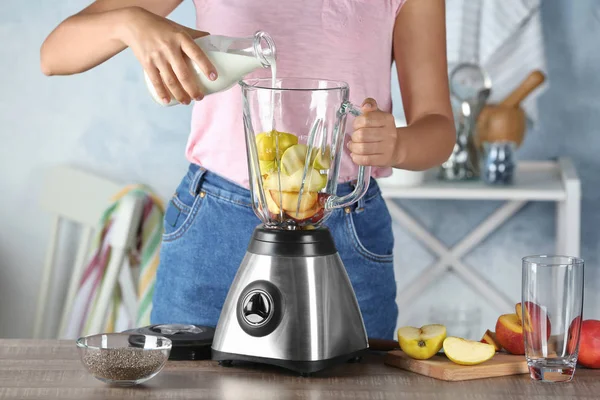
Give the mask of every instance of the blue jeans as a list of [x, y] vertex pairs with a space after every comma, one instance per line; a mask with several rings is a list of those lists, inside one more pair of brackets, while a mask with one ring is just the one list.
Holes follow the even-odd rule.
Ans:
[[[250, 194], [248, 190], [196, 165], [192, 164], [170, 201], [166, 210], [164, 222], [165, 228], [156, 280], [151, 323], [177, 323], [216, 326], [224, 302], [237, 270], [244, 256], [252, 233], [260, 221], [251, 208]], [[395, 300], [396, 286], [393, 268], [393, 253], [394, 241], [390, 216], [376, 181], [372, 179], [367, 193], [359, 203], [348, 209], [338, 209], [333, 211], [326, 223], [332, 233], [338, 251], [347, 271], [357, 297], [369, 337], [392, 339], [394, 335], [398, 312]], [[348, 194], [353, 188], [350, 183], [338, 184], [338, 195]]]

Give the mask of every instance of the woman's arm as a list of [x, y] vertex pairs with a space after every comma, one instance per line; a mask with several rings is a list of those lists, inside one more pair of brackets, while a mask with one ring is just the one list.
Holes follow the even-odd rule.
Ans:
[[397, 151], [395, 167], [410, 170], [423, 170], [439, 165], [448, 159], [455, 143], [455, 130], [449, 92], [446, 49], [445, 0], [407, 0], [396, 19], [393, 42], [393, 51], [398, 73], [405, 113], [407, 120], [407, 127], [397, 128]]
[[169, 91], [182, 103], [189, 104], [192, 98], [199, 100], [203, 97], [183, 56], [186, 55], [196, 62], [210, 79], [216, 79], [216, 70], [193, 40], [207, 34], [175, 23], [165, 18], [184, 0], [97, 0], [88, 7], [65, 20], [54, 29], [44, 42], [40, 50], [42, 72], [47, 75], [66, 75], [84, 72], [106, 61], [129, 46], [148, 74], [159, 95], [168, 103], [170, 99]]
[[142, 8], [159, 16], [165, 17], [173, 11], [183, 0], [97, 0], [78, 13], [66, 19], [55, 28], [46, 39], [41, 48], [41, 69], [47, 75], [65, 75], [83, 72], [98, 65], [124, 50], [127, 46], [123, 41], [123, 29], [135, 15], [135, 8]]
[[395, 57], [408, 127], [396, 128], [393, 114], [378, 109], [376, 101], [372, 99], [366, 99], [362, 108], [363, 114], [355, 119], [353, 125], [355, 130], [348, 145], [353, 160], [356, 164], [400, 168], [410, 170], [425, 170], [441, 164], [449, 158], [455, 142], [455, 130], [450, 102], [447, 72], [445, 22], [445, 7], [444, 0], [408, 0], [396, 19], [393, 42], [393, 53]]

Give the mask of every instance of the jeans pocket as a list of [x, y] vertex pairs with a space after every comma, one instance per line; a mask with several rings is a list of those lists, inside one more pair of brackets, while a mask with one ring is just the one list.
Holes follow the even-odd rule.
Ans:
[[196, 179], [188, 174], [183, 179], [168, 203], [165, 213], [164, 220], [164, 226], [163, 241], [168, 242], [176, 240], [185, 234], [194, 221], [203, 202], [205, 195], [203, 192], [197, 192], [190, 190], [192, 183], [190, 183]]
[[361, 212], [350, 212], [345, 214], [345, 225], [352, 243], [356, 251], [367, 260], [382, 263], [391, 263], [393, 260], [394, 240], [391, 217], [383, 198], [379, 194], [374, 197], [365, 201], [364, 208]]

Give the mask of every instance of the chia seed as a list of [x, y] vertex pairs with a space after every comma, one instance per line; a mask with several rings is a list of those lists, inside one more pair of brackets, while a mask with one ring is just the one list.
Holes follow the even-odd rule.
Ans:
[[134, 348], [115, 348], [96, 350], [88, 349], [82, 360], [85, 365], [92, 374], [101, 379], [108, 381], [136, 381], [150, 377], [161, 368], [161, 367], [167, 360], [168, 356], [162, 351], [154, 351], [142, 350]]

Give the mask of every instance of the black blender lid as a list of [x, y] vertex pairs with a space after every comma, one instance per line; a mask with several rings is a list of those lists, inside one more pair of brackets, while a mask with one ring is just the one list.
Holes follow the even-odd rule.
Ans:
[[[172, 348], [170, 354], [169, 359], [174, 360], [190, 360], [211, 359], [211, 347], [215, 331], [213, 327], [177, 324], [157, 324], [125, 331], [128, 333], [135, 333], [141, 335], [149, 335], [166, 337], [172, 341]], [[144, 342], [144, 336], [136, 336], [132, 335], [129, 340], [132, 345], [143, 346]]]
[[332, 255], [337, 253], [333, 238], [329, 230], [324, 226], [311, 230], [292, 230], [269, 228], [262, 226], [258, 226], [254, 231], [250, 242], [248, 246], [248, 252], [261, 255], [292, 257], [311, 257]]

